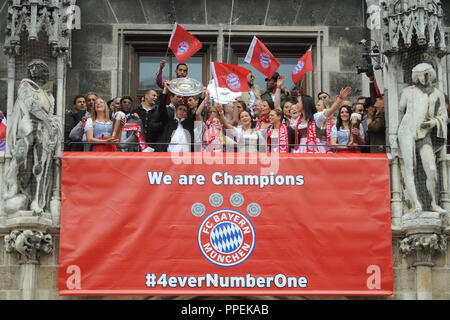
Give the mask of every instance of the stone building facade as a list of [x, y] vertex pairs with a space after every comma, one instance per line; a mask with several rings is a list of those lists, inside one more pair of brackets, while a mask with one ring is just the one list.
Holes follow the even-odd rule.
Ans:
[[[178, 22], [200, 39], [204, 45], [191, 64], [191, 75], [206, 83], [210, 78], [209, 61], [241, 63], [252, 37], [256, 34], [286, 66], [297, 60], [309, 46], [313, 47], [314, 72], [307, 75], [303, 90], [315, 97], [321, 90], [337, 96], [341, 87], [349, 86], [353, 87], [352, 98], [369, 94], [369, 82], [365, 74], [357, 74], [356, 66], [364, 66], [362, 39], [375, 39], [381, 47], [383, 17], [377, 15], [380, 1], [370, 0], [319, 1], [307, 0], [217, 1], [115, 0], [97, 0], [59, 1], [67, 6], [75, 5], [70, 41], [63, 62], [59, 62], [46, 51], [44, 44], [28, 47], [23, 43], [15, 61], [15, 75], [10, 74], [11, 53], [7, 49], [7, 26], [14, 1], [2, 0], [0, 4], [0, 94], [0, 110], [9, 115], [11, 105], [8, 99], [9, 82], [17, 84], [23, 76], [23, 56], [31, 57], [36, 51], [48, 59], [51, 74], [55, 80], [53, 89], [60, 109], [70, 105], [75, 96], [93, 91], [108, 100], [129, 93], [138, 100], [146, 87], [154, 86], [154, 78], [160, 59], [164, 57], [173, 23]], [[81, 297], [59, 297], [57, 292], [59, 224], [56, 217], [15, 216], [11, 220], [3, 211], [0, 217], [0, 299], [77, 299]], [[447, 241], [450, 230], [447, 216], [438, 221], [426, 222], [422, 230], [412, 231], [404, 226], [401, 215], [395, 212], [400, 188], [394, 184], [399, 170], [394, 164], [391, 168], [393, 214], [392, 235], [394, 274], [394, 295], [385, 299], [450, 299], [450, 257]], [[20, 230], [18, 236], [28, 230], [39, 239], [39, 247], [48, 246], [47, 252], [37, 248], [32, 249], [32, 256], [24, 257], [4, 240], [14, 230]], [[444, 92], [450, 92], [449, 69], [450, 58], [443, 56], [440, 85]], [[450, 1], [441, 1], [444, 14], [442, 23], [446, 37], [450, 31]], [[0, 155], [0, 166], [4, 172], [9, 160], [7, 151]], [[385, 77], [379, 77], [380, 87], [390, 89]], [[437, 238], [427, 238], [422, 234], [439, 234]], [[0, 192], [4, 193], [4, 180], [0, 186]], [[170, 60], [168, 70], [177, 62]], [[393, 164], [395, 156], [388, 154]], [[376, 74], [381, 75], [384, 71], [380, 68]], [[304, 297], [291, 297], [298, 300]]]

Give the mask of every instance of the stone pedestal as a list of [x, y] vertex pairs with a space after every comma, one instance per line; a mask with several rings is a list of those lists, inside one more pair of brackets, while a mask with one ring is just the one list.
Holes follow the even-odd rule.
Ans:
[[440, 233], [442, 228], [442, 224], [443, 222], [440, 214], [435, 212], [426, 211], [424, 212], [417, 212], [409, 213], [403, 216], [402, 219], [403, 228], [406, 230], [408, 235], [414, 234], [427, 233]]

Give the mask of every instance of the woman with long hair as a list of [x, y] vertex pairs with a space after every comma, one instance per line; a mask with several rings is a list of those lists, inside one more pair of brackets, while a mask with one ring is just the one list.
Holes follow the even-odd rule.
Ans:
[[273, 101], [262, 100], [261, 114], [257, 121], [256, 129], [259, 130], [263, 130], [263, 131], [267, 130], [270, 125], [271, 125], [270, 120], [270, 111], [276, 109]]
[[[112, 122], [109, 117], [110, 111], [105, 100], [100, 98], [95, 101], [94, 108], [90, 118], [87, 119], [84, 130], [86, 135], [86, 140], [89, 142], [119, 142], [120, 140], [111, 136], [112, 126]], [[116, 145], [112, 144], [94, 144], [92, 151], [98, 152], [111, 151], [117, 151]], [[125, 122], [125, 119], [122, 119], [122, 126]]]
[[283, 112], [283, 120], [285, 124], [289, 124], [290, 123], [291, 113], [291, 109], [295, 102], [294, 100], [289, 99], [285, 101], [281, 107], [281, 108]]
[[243, 111], [249, 111], [249, 110], [245, 102], [241, 100], [239, 100], [240, 101], [237, 101], [236, 105], [237, 109], [237, 113], [239, 117], [239, 114]]
[[334, 114], [342, 102], [351, 92], [351, 87], [346, 88], [341, 90], [340, 94], [332, 105], [332, 99], [319, 99], [316, 104], [316, 108], [318, 112], [327, 111], [326, 115], [329, 115], [322, 125], [317, 128], [316, 132], [317, 136], [320, 141], [322, 146], [320, 148], [321, 152], [331, 153], [335, 151], [330, 147], [331, 143], [331, 134], [334, 123], [335, 125], [336, 118]]
[[362, 125], [359, 129], [357, 128], [352, 128], [351, 120], [350, 119], [352, 112], [352, 107], [344, 105], [339, 108], [339, 111], [336, 122], [332, 129], [331, 136], [331, 144], [336, 152], [341, 152], [350, 153], [354, 152], [359, 153], [360, 151], [358, 147], [348, 146], [352, 135], [355, 135], [357, 138], [357, 143], [361, 145], [364, 144]]
[[[194, 127], [194, 139], [196, 144], [201, 144], [201, 152], [223, 152], [225, 144], [226, 145], [234, 144], [234, 141], [225, 136], [222, 123], [219, 119], [219, 109], [223, 117], [223, 111], [221, 106], [209, 106], [210, 102], [209, 101], [210, 95], [207, 90], [205, 93], [205, 98], [196, 110], [196, 119]], [[205, 107], [207, 108], [207, 113], [204, 121], [203, 122], [202, 113]]]
[[289, 153], [289, 133], [288, 126], [282, 122], [283, 114], [280, 108], [271, 110], [269, 115], [270, 121], [270, 125], [267, 130], [266, 143], [267, 152], [276, 153]]
[[219, 111], [220, 119], [222, 123], [226, 130], [226, 135], [235, 140], [237, 144], [237, 152], [258, 152], [264, 150], [265, 148], [264, 138], [260, 131], [256, 130], [254, 127], [252, 118], [250, 113], [248, 110], [244, 110], [239, 113], [239, 125], [236, 127], [232, 126], [228, 123], [224, 117], [223, 112], [219, 106]]

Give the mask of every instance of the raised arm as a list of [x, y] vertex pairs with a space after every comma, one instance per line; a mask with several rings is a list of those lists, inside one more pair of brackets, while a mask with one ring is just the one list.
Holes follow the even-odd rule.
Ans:
[[282, 110], [281, 105], [281, 89], [283, 84], [285, 80], [285, 76], [284, 75], [280, 75], [277, 80], [275, 95], [275, 99], [274, 103], [275, 109], [277, 109]]
[[224, 115], [223, 108], [219, 103], [217, 106], [219, 117], [219, 118], [225, 129], [229, 130], [234, 129], [233, 125], [229, 124], [227, 120], [226, 120]]
[[209, 100], [209, 98], [210, 94], [208, 90], [204, 90], [205, 98], [201, 103], [197, 109], [196, 112], [196, 121], [202, 121], [202, 113], [205, 107], [208, 107], [210, 103]]
[[352, 89], [351, 87], [342, 88], [339, 95], [333, 104], [330, 109], [325, 109], [324, 113], [325, 117], [329, 118], [340, 106], [342, 101], [346, 99], [349, 94], [351, 93]]
[[164, 66], [165, 68], [166, 60], [161, 60], [160, 63], [160, 67], [157, 72], [155, 81], [158, 86], [163, 89], [164, 87], [164, 83], [165, 81], [162, 76], [163, 70]]

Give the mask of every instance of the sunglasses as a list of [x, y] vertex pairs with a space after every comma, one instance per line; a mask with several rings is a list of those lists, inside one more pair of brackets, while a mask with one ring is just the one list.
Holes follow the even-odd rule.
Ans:
[[120, 102], [123, 104], [130, 104], [131, 106], [132, 102], [133, 101], [128, 100], [124, 100]]
[[319, 96], [319, 99], [324, 100], [329, 96], [326, 95], [321, 95], [323, 96]]

